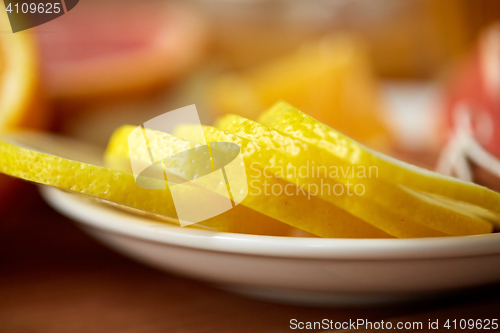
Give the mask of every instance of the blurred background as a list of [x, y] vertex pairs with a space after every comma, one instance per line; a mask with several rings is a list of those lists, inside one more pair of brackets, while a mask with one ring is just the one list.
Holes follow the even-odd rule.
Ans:
[[[42, 25], [16, 34], [24, 36], [30, 45], [22, 50], [36, 64], [28, 75], [36, 89], [18, 88], [26, 90], [15, 111], [16, 119], [37, 119], [29, 122], [15, 121], [0, 125], [0, 131], [15, 127], [31, 127], [63, 134], [104, 148], [113, 130], [123, 124], [137, 125], [159, 114], [195, 103], [204, 124], [212, 124], [215, 118], [225, 113], [235, 113], [253, 119], [277, 101], [283, 100], [364, 144], [388, 154], [434, 170], [440, 154], [455, 131], [454, 115], [458, 104], [465, 102], [472, 116], [476, 139], [493, 156], [500, 156], [498, 116], [500, 108], [500, 32], [496, 22], [500, 17], [500, 2], [493, 0], [316, 0], [312, 1], [284, 0], [96, 1], [86, 0], [61, 17]], [[478, 171], [476, 181], [496, 189], [497, 180], [489, 174]], [[6, 187], [7, 180], [2, 176], [0, 186]], [[9, 61], [4, 61], [3, 66], [9, 69]]]
[[[326, 0], [304, 1], [299, 0], [213, 1], [194, 0], [179, 2], [153, 1], [82, 1], [75, 10], [53, 21], [29, 31], [35, 35], [39, 50], [41, 88], [46, 99], [49, 128], [97, 144], [104, 145], [113, 129], [124, 123], [138, 124], [158, 114], [190, 104], [196, 104], [204, 122], [210, 124], [219, 114], [237, 113], [253, 119], [275, 102], [282, 99], [339, 130], [369, 145], [385, 151], [398, 150], [440, 148], [436, 138], [442, 109], [436, 99], [443, 97], [447, 85], [478, 42], [480, 34], [500, 17], [500, 4], [496, 1], [436, 0]], [[429, 126], [420, 116], [413, 125], [410, 138], [407, 132], [397, 128], [407, 112], [432, 114], [433, 120]], [[395, 140], [393, 132], [404, 137]], [[394, 108], [402, 109], [394, 116]]]

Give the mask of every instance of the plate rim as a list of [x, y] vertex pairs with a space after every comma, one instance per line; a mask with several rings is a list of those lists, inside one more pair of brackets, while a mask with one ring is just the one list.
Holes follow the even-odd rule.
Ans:
[[469, 236], [409, 239], [336, 239], [253, 235], [230, 233], [179, 227], [162, 223], [112, 208], [98, 202], [94, 203], [76, 194], [65, 192], [53, 187], [40, 185], [39, 190], [43, 198], [50, 206], [63, 215], [85, 226], [130, 237], [164, 244], [209, 251], [251, 255], [294, 258], [356, 260], [441, 259], [479, 256], [500, 255], [500, 233]]

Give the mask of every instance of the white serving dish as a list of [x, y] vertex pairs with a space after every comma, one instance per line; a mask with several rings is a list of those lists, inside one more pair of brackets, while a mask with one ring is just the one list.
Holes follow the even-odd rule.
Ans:
[[50, 187], [40, 187], [41, 194], [51, 206], [62, 214], [76, 221], [89, 234], [115, 250], [138, 261], [169, 272], [205, 281], [213, 285], [239, 293], [266, 299], [305, 304], [324, 305], [362, 305], [401, 301], [438, 296], [442, 293], [491, 283], [500, 282], [500, 234], [459, 237], [416, 239], [335, 239], [278, 237], [236, 234], [184, 228], [163, 224], [118, 210], [76, 195], [67, 193]]

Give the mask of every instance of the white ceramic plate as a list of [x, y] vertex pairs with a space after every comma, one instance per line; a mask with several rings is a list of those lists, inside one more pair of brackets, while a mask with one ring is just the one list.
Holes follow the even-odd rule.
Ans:
[[327, 304], [364, 304], [400, 301], [433, 296], [441, 293], [500, 281], [500, 234], [460, 237], [417, 239], [341, 239], [295, 238], [234, 234], [184, 228], [162, 224], [115, 209], [79, 196], [48, 187], [41, 187], [41, 192], [46, 201], [59, 212], [79, 223], [84, 230], [113, 249], [138, 261], [164, 270], [206, 281], [217, 286], [237, 292], [262, 298], [306, 304], [322, 305]]

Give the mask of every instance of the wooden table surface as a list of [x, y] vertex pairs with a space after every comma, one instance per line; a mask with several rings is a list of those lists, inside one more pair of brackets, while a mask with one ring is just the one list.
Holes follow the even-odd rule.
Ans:
[[500, 318], [500, 284], [460, 293], [450, 298], [416, 304], [366, 308], [316, 308], [277, 304], [241, 297], [212, 287], [202, 283], [155, 270], [132, 261], [117, 254], [96, 242], [84, 233], [69, 220], [61, 216], [48, 207], [39, 196], [35, 186], [21, 182], [19, 189], [0, 204], [0, 332], [48, 332], [52, 333], [65, 332], [127, 332], [290, 332], [290, 320], [294, 318], [302, 322], [319, 321], [325, 318], [336, 321], [356, 320], [360, 318], [369, 320], [422, 321], [426, 325], [428, 320]]

